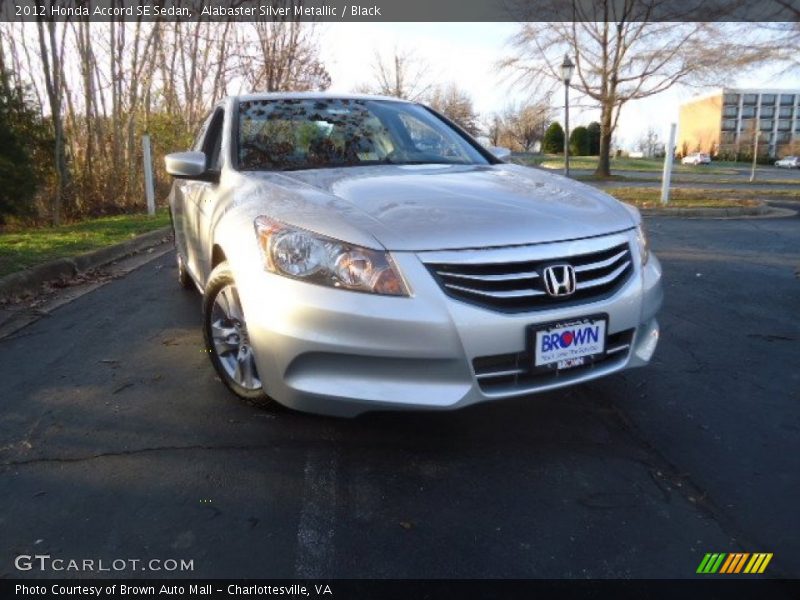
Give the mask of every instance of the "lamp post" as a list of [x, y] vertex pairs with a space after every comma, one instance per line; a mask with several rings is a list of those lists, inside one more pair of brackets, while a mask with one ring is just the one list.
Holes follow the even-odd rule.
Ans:
[[562, 79], [565, 86], [565, 126], [564, 153], [565, 161], [564, 172], [565, 176], [569, 176], [569, 86], [574, 70], [574, 65], [567, 54], [565, 54], [561, 69]]
[[760, 130], [757, 130], [754, 135], [753, 149], [753, 153], [751, 169], [751, 173], [749, 178], [749, 182], [754, 182], [756, 178], [756, 174], [758, 151], [759, 139], [761, 136]]
[[761, 136], [761, 105], [760, 101], [756, 112], [756, 116], [754, 124], [754, 131], [753, 152], [751, 172], [749, 180], [751, 183], [755, 181], [756, 177], [756, 172], [758, 151], [759, 139]]

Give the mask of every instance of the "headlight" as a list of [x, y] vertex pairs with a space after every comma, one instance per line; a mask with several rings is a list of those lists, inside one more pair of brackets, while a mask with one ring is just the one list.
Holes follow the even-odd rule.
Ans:
[[274, 273], [317, 284], [357, 291], [396, 296], [408, 296], [407, 289], [388, 253], [355, 246], [284, 224], [264, 216], [258, 216], [254, 222], [255, 230], [265, 270]]
[[649, 244], [645, 229], [643, 223], [640, 223], [637, 229], [636, 237], [639, 250], [639, 254], [641, 258], [641, 264], [644, 265], [646, 264], [649, 258]]

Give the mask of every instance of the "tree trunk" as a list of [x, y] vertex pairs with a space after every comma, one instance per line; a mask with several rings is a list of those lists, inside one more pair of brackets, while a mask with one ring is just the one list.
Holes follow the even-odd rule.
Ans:
[[63, 75], [61, 58], [56, 41], [56, 23], [52, 21], [47, 23], [47, 37], [45, 37], [45, 24], [39, 19], [37, 24], [42, 66], [50, 106], [54, 137], [54, 160], [57, 177], [57, 185], [52, 207], [52, 219], [54, 227], [60, 225], [63, 201], [65, 193], [69, 184], [69, 175], [66, 159], [62, 107]]
[[89, 22], [79, 22], [75, 25], [79, 51], [81, 58], [81, 73], [83, 80], [84, 92], [85, 132], [86, 140], [85, 152], [81, 183], [81, 194], [84, 201], [88, 201], [92, 195], [92, 191], [97, 188], [91, 184], [94, 177], [94, 130], [93, 125], [95, 120], [94, 115], [94, 91], [92, 70], [93, 66], [93, 58], [91, 50], [91, 43]]
[[598, 161], [597, 167], [594, 175], [597, 177], [606, 178], [610, 177], [610, 162], [611, 140], [613, 132], [612, 127], [612, 116], [613, 106], [603, 106], [601, 116], [600, 143]]

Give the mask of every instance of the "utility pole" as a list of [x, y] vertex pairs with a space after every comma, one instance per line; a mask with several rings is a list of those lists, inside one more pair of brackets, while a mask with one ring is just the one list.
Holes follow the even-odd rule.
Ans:
[[155, 215], [155, 209], [154, 186], [150, 139], [149, 135], [144, 135], [142, 139], [145, 195], [147, 204], [147, 213], [151, 216]]
[[668, 143], [666, 149], [662, 177], [661, 203], [665, 205], [669, 203], [669, 198], [671, 174], [673, 162], [675, 146], [676, 124], [672, 123], [670, 126], [670, 131]]
[[754, 125], [754, 131], [753, 152], [751, 172], [749, 181], [754, 183], [756, 176], [756, 172], [758, 149], [758, 144], [761, 133], [761, 125], [760, 121], [761, 117], [761, 99], [759, 96]]
[[753, 152], [753, 156], [751, 170], [751, 174], [749, 180], [751, 183], [755, 181], [756, 177], [757, 160], [759, 139], [761, 134], [760, 127], [757, 127], [754, 135]]

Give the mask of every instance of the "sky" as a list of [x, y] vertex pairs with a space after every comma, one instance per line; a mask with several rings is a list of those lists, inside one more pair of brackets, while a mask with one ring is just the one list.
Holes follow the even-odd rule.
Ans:
[[[373, 77], [372, 68], [376, 49], [388, 57], [395, 49], [410, 50], [430, 67], [429, 78], [436, 83], [454, 82], [471, 94], [477, 112], [484, 114], [500, 111], [510, 102], [524, 100], [526, 93], [508, 77], [497, 71], [496, 61], [512, 52], [508, 40], [519, 27], [514, 23], [335, 23], [321, 25], [320, 36], [323, 56], [332, 79], [331, 92], [349, 92], [360, 84], [369, 83]], [[676, 86], [651, 98], [629, 102], [623, 109], [616, 135], [618, 144], [632, 150], [640, 136], [651, 126], [658, 132], [662, 141], [667, 141], [670, 123], [677, 122], [679, 104], [695, 96], [710, 91], [714, 88], [691, 88]], [[779, 75], [767, 68], [759, 72], [731, 81], [728, 87], [800, 88], [800, 75]], [[572, 108], [570, 112], [571, 127], [599, 120], [599, 110]], [[563, 110], [559, 109], [555, 117], [563, 123]]]

